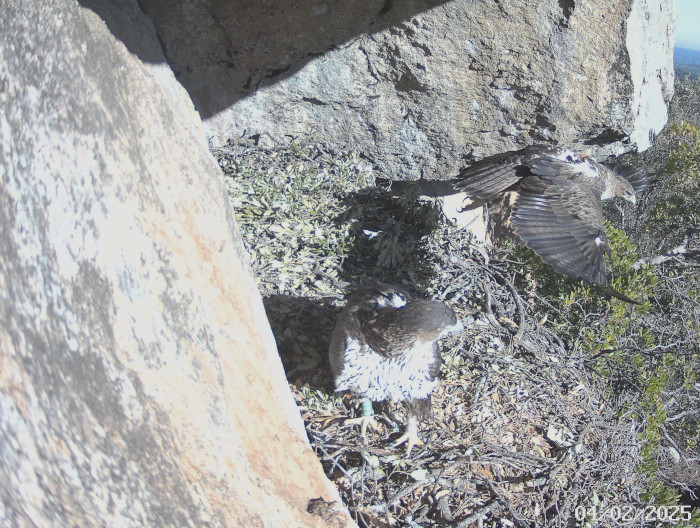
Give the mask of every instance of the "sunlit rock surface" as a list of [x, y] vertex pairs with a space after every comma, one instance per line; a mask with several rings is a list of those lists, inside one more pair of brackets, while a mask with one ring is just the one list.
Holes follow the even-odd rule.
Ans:
[[[342, 508], [322, 517], [306, 512], [310, 499], [338, 500], [306, 441], [300, 418], [287, 385], [261, 301], [249, 269], [218, 167], [206, 149], [201, 122], [186, 94], [164, 64], [151, 24], [127, 1], [118, 10], [133, 25], [121, 34], [91, 10], [73, 2], [30, 0], [3, 3], [0, 23], [0, 385], [0, 525], [13, 527], [164, 526], [352, 526]], [[140, 35], [140, 52], [151, 50], [149, 66], [119, 40], [130, 32]]]

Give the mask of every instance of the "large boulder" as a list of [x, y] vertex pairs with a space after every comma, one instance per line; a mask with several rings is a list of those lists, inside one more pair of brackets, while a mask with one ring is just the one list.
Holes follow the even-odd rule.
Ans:
[[[0, 484], [0, 525], [17, 527], [52, 526], [270, 526], [352, 526], [343, 508], [327, 507], [318, 515], [306, 512], [312, 499], [339, 500], [309, 446], [279, 360], [261, 299], [251, 276], [220, 172], [207, 150], [200, 118], [164, 63], [153, 27], [132, 2], [123, 1], [116, 11], [129, 27], [107, 26], [95, 12], [68, 0], [4, 1], [0, 18]], [[154, 62], [148, 67], [113, 35], [139, 37], [128, 44]]]
[[143, 0], [139, 3], [154, 21], [169, 61], [204, 119], [212, 143], [228, 140], [273, 144], [299, 139], [315, 139], [357, 149], [389, 178], [447, 178], [472, 159], [537, 142], [558, 142], [591, 149], [600, 157], [648, 147], [652, 136], [664, 126], [673, 89], [672, 49], [675, 12], [674, 0], [601, 0], [485, 1], [377, 0], [324, 2], [320, 0], [225, 2], [213, 0], [184, 0], [175, 6], [165, 0]]

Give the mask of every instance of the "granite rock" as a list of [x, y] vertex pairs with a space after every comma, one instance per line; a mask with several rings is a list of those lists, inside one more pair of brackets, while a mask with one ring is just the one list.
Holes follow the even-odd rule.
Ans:
[[184, 0], [175, 9], [166, 0], [143, 0], [140, 4], [153, 19], [170, 64], [203, 117], [212, 144], [228, 141], [268, 145], [314, 139], [360, 150], [387, 178], [450, 178], [473, 159], [539, 142], [562, 143], [589, 149], [599, 157], [647, 148], [652, 137], [663, 128], [673, 90], [672, 53], [676, 3], [671, 0], [626, 0], [611, 3], [603, 0], [486, 1], [376, 0], [325, 2], [314, 0], [239, 2], [224, 3], [213, 0]]
[[150, 21], [132, 3], [122, 2], [134, 31], [142, 36], [140, 53], [149, 53], [154, 63], [144, 64], [91, 7], [55, 0], [20, 0], [4, 3], [0, 26], [0, 401], [0, 525], [18, 527], [49, 526], [214, 526], [353, 526], [346, 511], [337, 508], [331, 522], [306, 511], [310, 500], [321, 497], [333, 503], [339, 498], [309, 446], [300, 417], [287, 384], [261, 300], [250, 271], [218, 166], [207, 150], [201, 121], [187, 96], [167, 68]]

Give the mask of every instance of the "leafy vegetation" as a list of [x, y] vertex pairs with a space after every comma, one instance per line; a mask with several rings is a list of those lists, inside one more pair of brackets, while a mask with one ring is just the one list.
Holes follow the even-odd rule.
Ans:
[[[648, 361], [650, 369], [642, 403], [647, 425], [643, 454], [643, 468], [657, 477], [648, 494], [661, 502], [672, 502], [680, 489], [689, 495], [691, 489], [700, 494], [700, 450], [698, 443], [700, 428], [700, 385], [697, 381], [700, 370], [700, 313], [698, 302], [700, 298], [700, 277], [698, 273], [700, 250], [700, 129], [685, 122], [670, 125], [668, 132], [669, 157], [659, 174], [657, 186], [648, 202], [648, 214], [642, 216], [638, 237], [647, 254], [652, 256], [645, 260], [656, 263], [658, 280], [655, 290], [655, 311], [646, 318], [645, 324], [656, 336], [660, 347], [654, 361]], [[679, 461], [674, 464], [660, 454], [664, 450], [673, 452]], [[700, 514], [696, 509], [695, 521], [700, 524]], [[670, 490], [669, 483], [676, 487]]]
[[681, 243], [688, 230], [700, 227], [700, 204], [698, 200], [700, 193], [700, 129], [682, 121], [682, 123], [670, 125], [669, 137], [672, 147], [664, 170], [660, 188], [656, 193], [657, 197], [653, 206], [649, 220], [646, 224], [647, 236], [656, 241], [662, 241], [665, 247]]
[[[429, 249], [444, 226], [438, 209], [413, 197], [396, 197], [387, 191], [376, 187], [371, 168], [354, 151], [334, 155], [310, 146], [293, 145], [290, 150], [251, 152], [237, 157], [223, 150], [217, 153], [227, 178], [232, 205], [242, 229], [246, 246], [264, 295], [284, 293], [311, 296], [330, 294], [368, 277], [430, 288], [430, 278], [435, 272], [435, 259]], [[405, 266], [408, 259], [414, 264]]]

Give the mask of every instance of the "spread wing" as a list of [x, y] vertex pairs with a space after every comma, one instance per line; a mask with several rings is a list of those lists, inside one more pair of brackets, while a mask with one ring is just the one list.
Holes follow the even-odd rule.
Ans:
[[476, 198], [482, 201], [487, 201], [531, 173], [528, 166], [532, 160], [543, 153], [542, 147], [532, 146], [519, 151], [503, 153], [488, 157], [463, 170], [460, 174], [460, 179], [454, 186], [456, 190], [466, 192], [468, 196]]
[[[522, 241], [557, 271], [590, 283], [607, 285], [605, 254], [609, 252], [605, 236], [600, 196], [594, 187], [564, 178], [557, 171], [557, 176], [546, 178], [534, 176], [523, 179], [512, 218], [513, 227]], [[554, 173], [541, 165], [533, 169], [549, 175]]]

